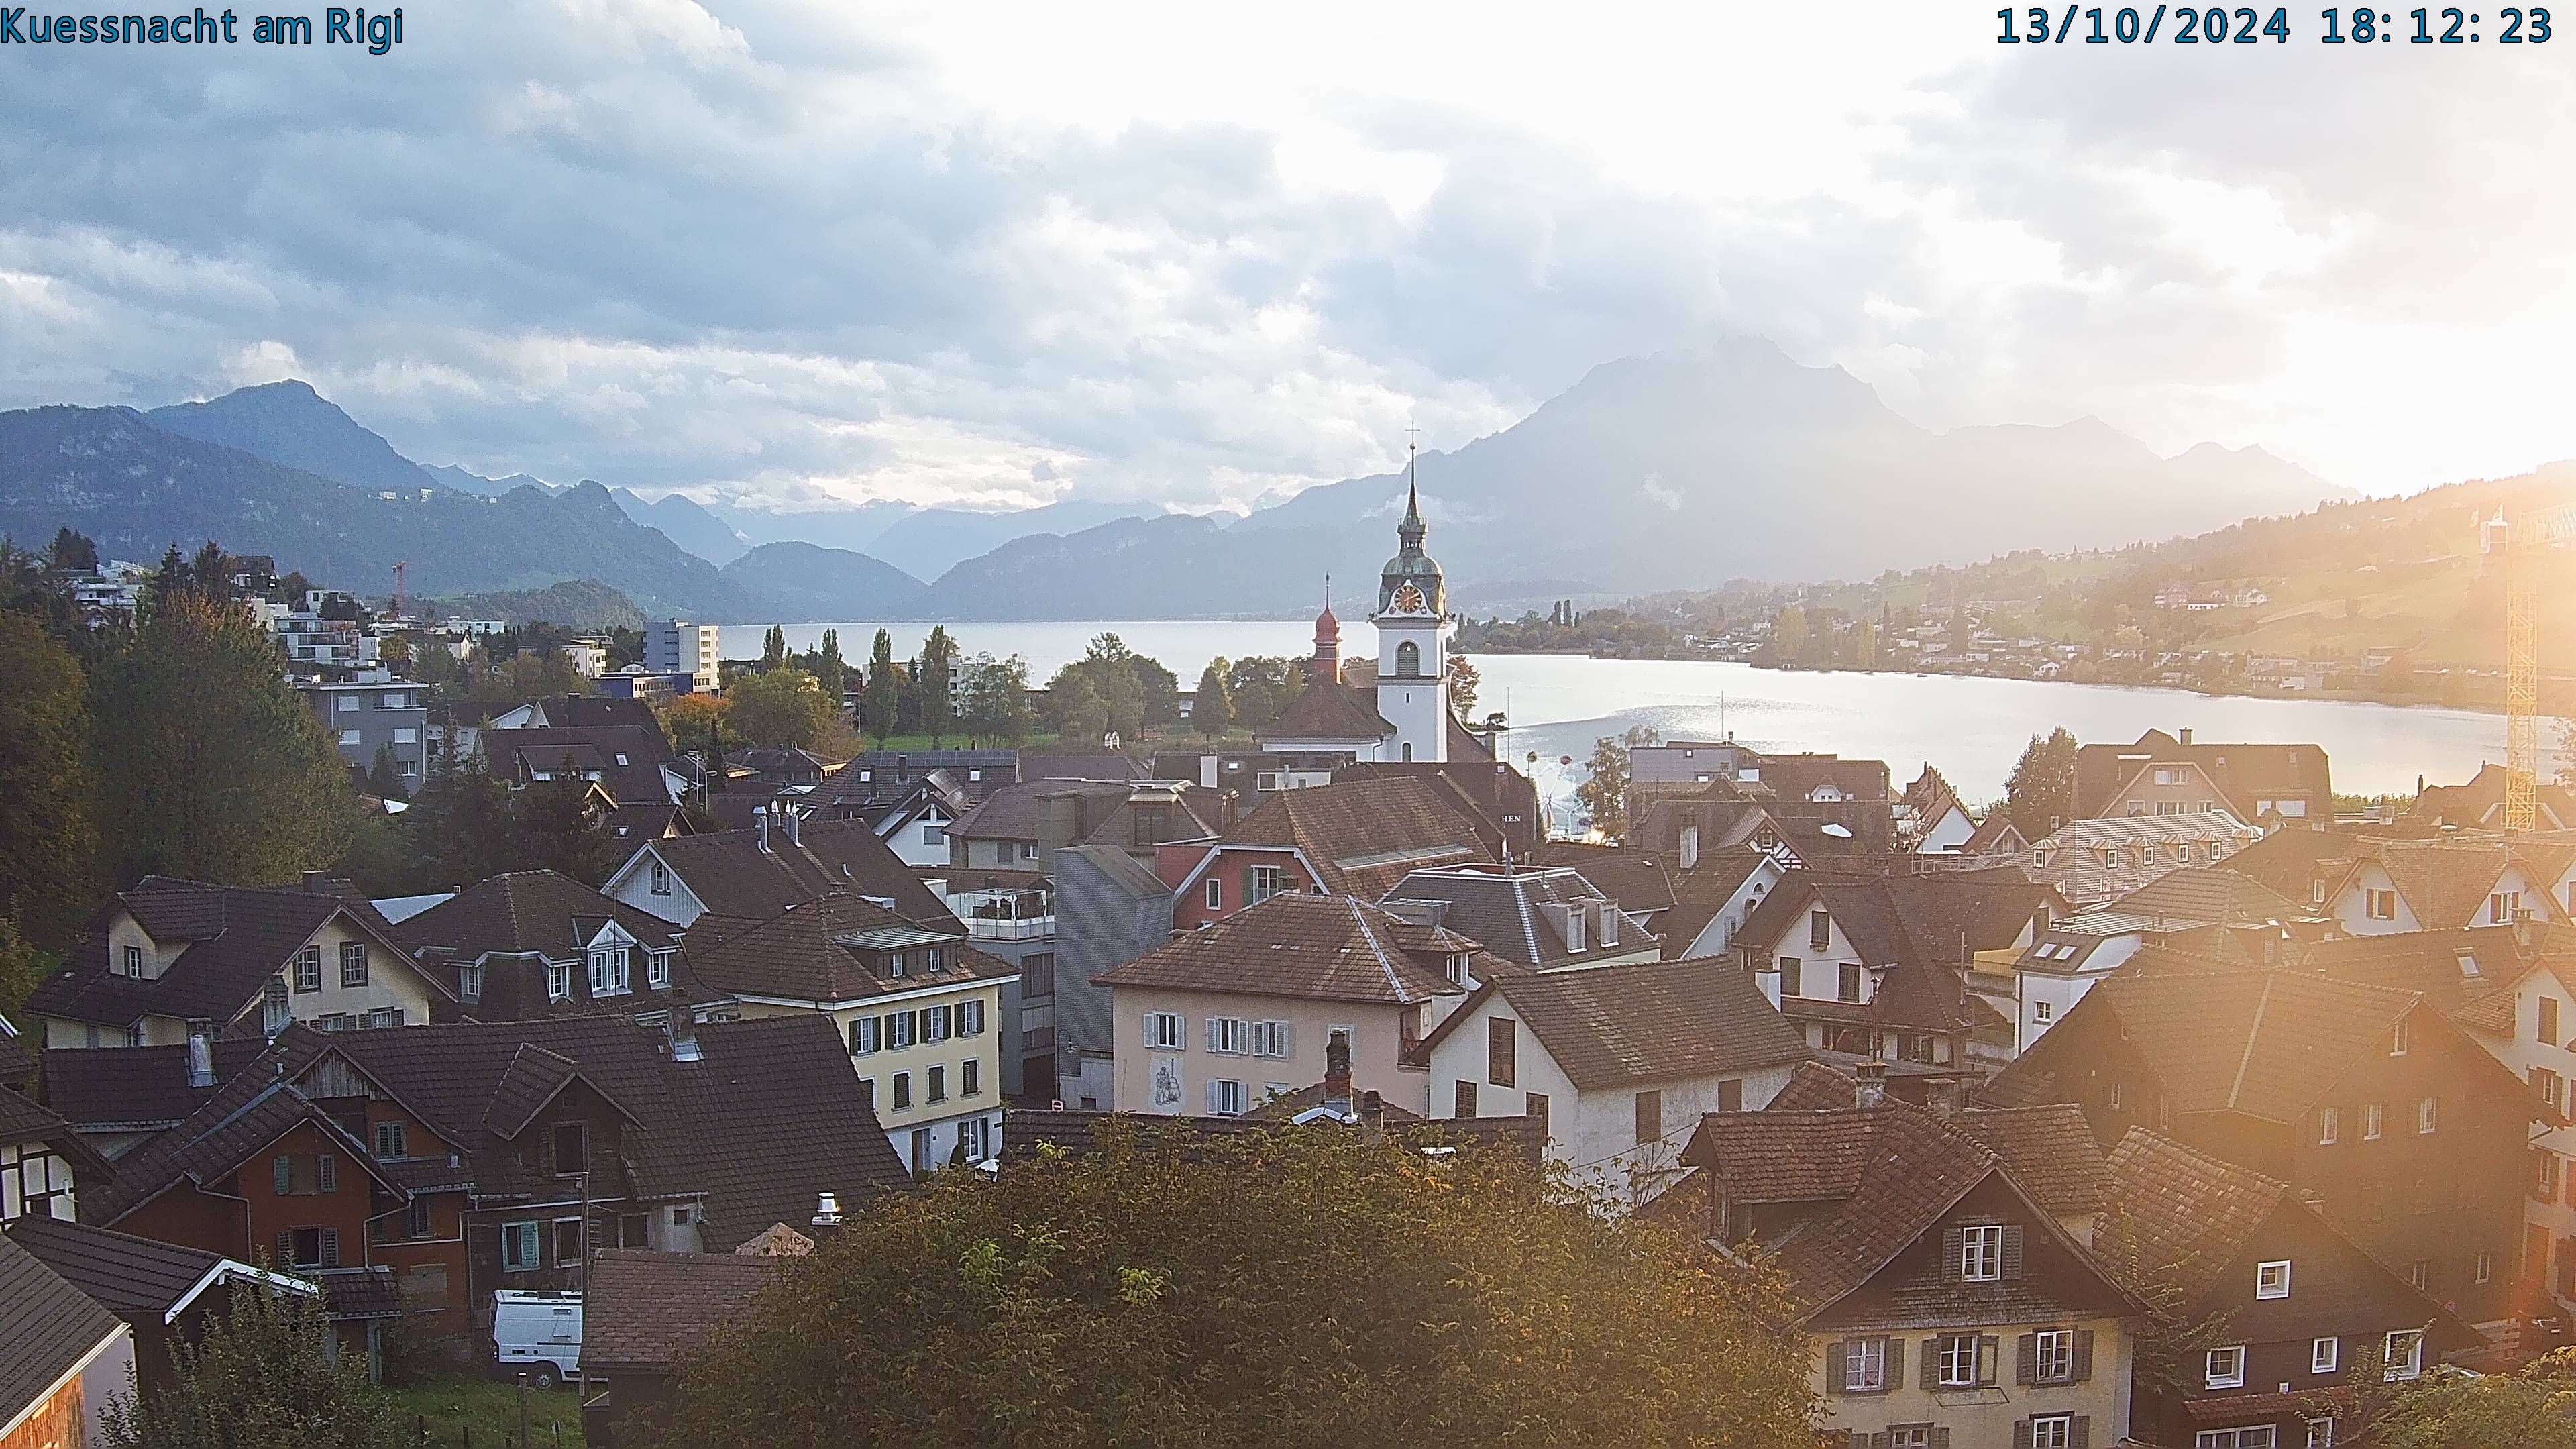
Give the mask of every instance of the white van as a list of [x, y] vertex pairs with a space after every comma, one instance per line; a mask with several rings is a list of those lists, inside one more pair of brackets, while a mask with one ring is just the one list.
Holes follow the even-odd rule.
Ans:
[[583, 1295], [576, 1292], [496, 1290], [493, 1329], [496, 1362], [504, 1378], [525, 1370], [533, 1387], [550, 1390], [560, 1381], [578, 1376], [582, 1336]]

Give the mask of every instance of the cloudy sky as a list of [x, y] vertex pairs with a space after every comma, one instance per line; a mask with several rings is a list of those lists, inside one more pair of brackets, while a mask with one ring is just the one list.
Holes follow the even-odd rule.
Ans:
[[159, 403], [302, 376], [419, 460], [800, 506], [876, 497], [1003, 506], [1075, 496], [1207, 509], [1387, 467], [1411, 420], [1440, 448], [1498, 429], [1613, 356], [1759, 333], [1807, 364], [1841, 364], [1927, 427], [2100, 416], [2169, 453], [2201, 440], [2264, 445], [2340, 484], [2389, 492], [2576, 455], [2570, 384], [2576, 29], [2549, 46], [2322, 46], [2311, 7], [2289, 46], [1998, 47], [1992, 8], [1911, 0], [1882, 5], [860, 5], [838, 0], [412, 0], [398, 51], [0, 47], [0, 403]]

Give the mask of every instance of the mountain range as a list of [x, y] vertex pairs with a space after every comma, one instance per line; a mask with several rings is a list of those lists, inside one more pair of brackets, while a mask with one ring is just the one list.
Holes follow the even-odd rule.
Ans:
[[[570, 486], [417, 464], [303, 383], [286, 381], [149, 411], [53, 406], [0, 414], [0, 530], [34, 541], [68, 523], [116, 557], [145, 558], [210, 537], [337, 586], [383, 594], [400, 557], [419, 596], [535, 589], [574, 578], [611, 584], [646, 610], [727, 622], [1273, 616], [1312, 609], [1330, 573], [1362, 597], [1393, 545], [1406, 479], [1396, 472], [1326, 484], [1232, 522], [1079, 499], [1009, 514], [874, 503], [831, 511], [774, 511], [639, 494], [588, 480]], [[2204, 445], [2168, 458], [2099, 421], [1930, 431], [1900, 417], [1842, 368], [1800, 366], [1765, 341], [1607, 362], [1508, 429], [1418, 462], [1422, 503], [1456, 600], [1467, 609], [1513, 609], [1537, 597], [1613, 597], [1748, 578], [1789, 581], [1849, 578], [2018, 550], [2118, 547], [2353, 496], [2259, 449]]]

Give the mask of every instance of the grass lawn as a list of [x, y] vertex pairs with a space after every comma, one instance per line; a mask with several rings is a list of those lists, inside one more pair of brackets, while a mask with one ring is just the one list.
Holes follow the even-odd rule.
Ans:
[[[431, 1449], [503, 1449], [505, 1438], [515, 1444], [520, 1430], [517, 1385], [478, 1376], [426, 1378], [410, 1388], [389, 1391], [407, 1428], [425, 1424], [425, 1436], [419, 1442]], [[583, 1449], [578, 1388], [567, 1386], [543, 1393], [532, 1388], [528, 1395], [528, 1420], [534, 1449]]]

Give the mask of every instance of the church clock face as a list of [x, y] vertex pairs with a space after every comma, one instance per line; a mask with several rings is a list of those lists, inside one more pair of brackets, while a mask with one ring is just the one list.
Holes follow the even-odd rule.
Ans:
[[1407, 613], [1425, 612], [1425, 599], [1419, 587], [1410, 583], [1402, 584], [1395, 592], [1392, 601], [1394, 610]]

